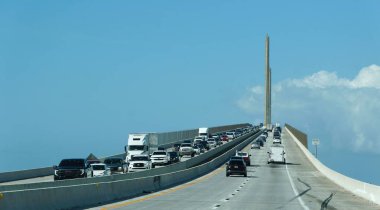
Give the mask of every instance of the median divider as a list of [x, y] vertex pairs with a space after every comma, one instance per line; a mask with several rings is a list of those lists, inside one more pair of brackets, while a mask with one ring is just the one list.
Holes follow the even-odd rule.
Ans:
[[[131, 197], [147, 192], [155, 191], [179, 184], [201, 176], [215, 169], [227, 161], [230, 156], [234, 155], [236, 150], [240, 150], [248, 144], [261, 133], [259, 132], [252, 132], [225, 144], [208, 152], [209, 155], [204, 154], [180, 163], [170, 165], [166, 167], [158, 168], [147, 171], [114, 176], [110, 176], [111, 180], [100, 181], [100, 179], [95, 183], [82, 183], [74, 185], [62, 186], [55, 186], [42, 188], [5, 191], [2, 192], [3, 197], [0, 201], [0, 209], [62, 209], [79, 208], [114, 201]], [[206, 158], [210, 158], [211, 154], [218, 154], [222, 154], [208, 162], [198, 165]], [[77, 179], [81, 181], [86, 181], [92, 179]], [[222, 148], [224, 146], [224, 152], [217, 150]], [[76, 180], [66, 180], [69, 181], [78, 181]], [[103, 179], [108, 177], [99, 177]]]
[[345, 189], [358, 196], [377, 204], [380, 205], [380, 186], [375, 185], [353, 179], [337, 172], [327, 167], [312, 155], [310, 152], [298, 139], [289, 129], [285, 128], [285, 129], [290, 135], [298, 146], [302, 151], [308, 159], [314, 166], [318, 170], [325, 176], [333, 182]]

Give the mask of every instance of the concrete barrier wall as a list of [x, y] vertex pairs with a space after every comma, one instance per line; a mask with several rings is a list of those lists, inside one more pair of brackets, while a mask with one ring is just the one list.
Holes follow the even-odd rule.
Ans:
[[210, 172], [215, 169], [228, 160], [230, 156], [234, 155], [235, 150], [240, 150], [248, 144], [261, 133], [243, 139], [239, 145], [233, 147], [225, 153], [209, 162], [203, 164], [192, 168], [159, 175], [117, 181], [86, 184], [61, 187], [54, 187], [39, 189], [32, 189], [17, 191], [8, 191], [0, 194], [0, 209], [10, 209], [14, 210], [23, 209], [64, 209], [81, 208], [131, 197], [139, 195], [145, 192], [155, 191], [188, 181]]
[[286, 128], [294, 134], [292, 135], [295, 135], [298, 140], [307, 148], [308, 148], [308, 141], [307, 134], [304, 133], [288, 124], [285, 123], [285, 128]]
[[44, 182], [24, 184], [8, 185], [0, 186], [0, 192], [6, 191], [10, 191], [30, 189], [37, 189], [53, 187], [66, 186], [87, 184], [103, 182], [110, 182], [143, 177], [148, 176], [153, 176], [171, 172], [176, 171], [182, 170], [193, 167], [200, 164], [206, 160], [208, 160], [213, 157], [220, 153], [225, 151], [235, 146], [244, 140], [251, 136], [256, 134], [256, 132], [251, 132], [236, 139], [213, 149], [208, 152], [202, 154], [186, 161], [173, 164], [167, 166], [139, 172], [123, 174], [110, 176], [98, 177], [82, 179], [74, 179], [64, 180], [52, 182]]
[[372, 202], [380, 205], [380, 186], [375, 185], [356, 180], [341, 174], [327, 167], [323, 164], [311, 154], [309, 150], [302, 144], [292, 132], [292, 131], [287, 128], [284, 129], [291, 135], [293, 139], [308, 159], [314, 166], [318, 170], [329, 179], [338, 185], [358, 196], [363, 198]]
[[[0, 173], [0, 183], [20, 180], [46, 176], [53, 175], [54, 171], [52, 167], [43, 167], [45, 168], [40, 168], [24, 170], [8, 172]], [[174, 143], [181, 142], [187, 139], [193, 139], [198, 133], [198, 129], [192, 129], [190, 130], [178, 131], [162, 133], [158, 133], [161, 139], [166, 139], [167, 142], [162, 142], [162, 147], [168, 148]], [[248, 122], [243, 124], [227, 125], [224, 126], [210, 127], [210, 132], [218, 132], [249, 126]], [[120, 154], [114, 155], [101, 158], [103, 160], [108, 157], [125, 157], [125, 152]]]

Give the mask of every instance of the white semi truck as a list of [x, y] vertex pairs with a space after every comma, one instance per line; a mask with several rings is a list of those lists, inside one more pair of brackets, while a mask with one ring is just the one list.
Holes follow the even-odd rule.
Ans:
[[199, 131], [198, 136], [204, 137], [204, 138], [207, 142], [207, 138], [208, 139], [210, 135], [209, 130], [209, 128], [205, 127], [201, 128], [199, 128]]
[[150, 137], [151, 139], [153, 134], [147, 133], [145, 134], [129, 134], [127, 147], [126, 145], [125, 147], [126, 157], [126, 162], [130, 162], [129, 161], [131, 158], [131, 156], [138, 155], [149, 155], [150, 153]]

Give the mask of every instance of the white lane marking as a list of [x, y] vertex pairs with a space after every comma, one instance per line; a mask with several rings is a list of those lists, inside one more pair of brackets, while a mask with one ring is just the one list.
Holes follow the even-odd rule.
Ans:
[[[299, 196], [299, 193], [295, 186], [293, 181], [291, 177], [288, 169], [288, 165], [286, 163], [286, 169], [289, 180], [292, 188], [295, 195], [296, 197], [297, 195], [297, 199], [302, 207], [306, 210], [310, 210], [308, 206], [305, 205], [304, 201], [303, 201], [301, 196]], [[285, 147], [285, 144], [284, 145]]]

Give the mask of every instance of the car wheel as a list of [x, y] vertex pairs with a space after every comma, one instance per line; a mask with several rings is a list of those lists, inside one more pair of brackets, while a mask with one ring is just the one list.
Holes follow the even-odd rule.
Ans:
[[247, 173], [246, 174], [245, 172], [244, 177], [247, 177]]
[[93, 172], [91, 172], [91, 177], [94, 177]]
[[191, 157], [194, 157], [196, 155], [193, 153], [192, 152]]
[[152, 165], [152, 168], [155, 168], [155, 165]]
[[229, 175], [230, 174], [226, 173], [226, 177], [229, 177]]

